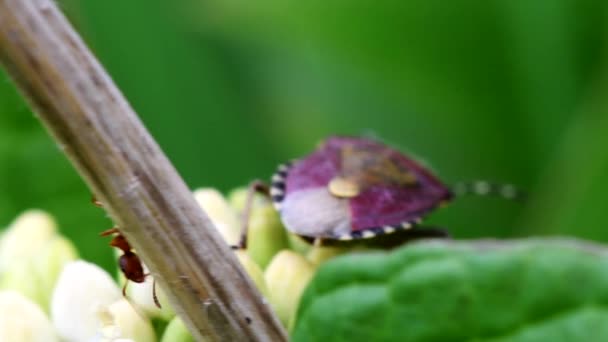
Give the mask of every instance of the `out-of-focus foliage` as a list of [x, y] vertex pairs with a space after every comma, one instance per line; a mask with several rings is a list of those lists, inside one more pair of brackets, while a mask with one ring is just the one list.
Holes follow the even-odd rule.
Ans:
[[[65, 0], [64, 7], [191, 187], [209, 185], [225, 190], [248, 182], [251, 178], [267, 178], [277, 163], [309, 152], [321, 138], [332, 133], [371, 134], [425, 159], [448, 182], [477, 178], [513, 182], [530, 191], [530, 201], [522, 206], [490, 199], [464, 199], [434, 216], [431, 222], [449, 228], [455, 237], [516, 236], [543, 234], [569, 234], [608, 242], [603, 194], [608, 192], [608, 114], [607, 91], [608, 3], [600, 0], [502, 1], [314, 1], [300, 2], [225, 0], [111, 0], [101, 1]], [[112, 262], [110, 250], [96, 234], [110, 225], [102, 212], [88, 203], [91, 195], [3, 76], [0, 80], [0, 221], [3, 225], [24, 208], [40, 207], [56, 215], [65, 231], [78, 244], [84, 258], [96, 260], [109, 268]]]
[[604, 251], [594, 246], [544, 239], [483, 248], [462, 244], [421, 243], [413, 246], [406, 246], [391, 254], [350, 255], [336, 259], [322, 266], [301, 301], [292, 341], [416, 341], [420, 342], [443, 341], [515, 342], [550, 341], [603, 341], [608, 339], [608, 329], [605, 324], [608, 319], [608, 260]]
[[97, 237], [97, 232], [112, 224], [105, 219], [104, 213], [90, 204], [91, 195], [69, 163], [16, 92], [4, 74], [0, 74], [0, 229], [8, 228], [11, 221], [21, 212], [31, 207], [44, 209], [58, 217], [63, 232], [79, 244], [84, 244], [81, 248], [83, 257], [101, 262], [108, 266], [113, 262], [109, 247], [105, 248], [105, 242]]

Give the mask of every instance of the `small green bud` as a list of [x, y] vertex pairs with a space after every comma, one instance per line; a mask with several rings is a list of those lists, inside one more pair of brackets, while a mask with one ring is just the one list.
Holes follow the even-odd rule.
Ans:
[[160, 342], [193, 342], [195, 341], [181, 319], [179, 317], [175, 317], [171, 321], [166, 328], [162, 338]]
[[290, 249], [295, 251], [303, 255], [306, 255], [312, 248], [312, 246], [310, 242], [308, 242], [301, 237], [297, 235], [292, 233], [288, 233], [288, 244]]
[[19, 293], [12, 291], [0, 291], [0, 341], [39, 342], [50, 342], [59, 341], [53, 328], [48, 318], [40, 307]]
[[264, 277], [264, 273], [258, 264], [254, 262], [250, 255], [246, 251], [242, 250], [237, 250], [236, 255], [241, 264], [255, 284], [258, 289], [263, 296], [267, 296], [268, 292]]
[[6, 268], [5, 271], [0, 279], [0, 290], [10, 290], [18, 292], [41, 307], [45, 306], [45, 301], [46, 295], [44, 294], [35, 271], [33, 263], [28, 260], [16, 260], [11, 266]]
[[247, 251], [252, 258], [260, 267], [265, 268], [276, 253], [283, 249], [287, 248], [287, 241], [285, 229], [281, 222], [278, 214], [269, 201], [263, 205], [257, 206], [252, 209], [249, 221], [247, 247]]
[[[266, 197], [256, 193], [252, 199], [251, 210], [249, 214], [248, 228], [247, 251], [253, 259], [261, 268], [265, 268], [276, 253], [281, 250], [287, 247], [287, 239], [285, 229], [278, 214], [274, 208], [272, 202]], [[246, 188], [239, 188], [232, 191], [229, 196], [229, 200], [232, 206], [243, 216], [249, 190]]]
[[331, 246], [314, 246], [307, 252], [306, 258], [312, 263], [317, 266], [330, 259], [341, 254], [345, 253], [349, 250], [348, 248]]
[[[249, 188], [247, 187], [241, 187], [231, 190], [227, 197], [229, 204], [240, 214], [243, 212], [246, 205]], [[259, 205], [259, 202], [264, 200], [262, 196], [258, 194], [254, 194], [253, 202], [253, 206]]]
[[194, 192], [195, 199], [207, 214], [210, 219], [229, 245], [237, 245], [240, 239], [241, 225], [237, 214], [222, 195], [217, 190], [210, 188], [202, 188], [195, 191]]
[[268, 289], [268, 300], [282, 322], [286, 327], [295, 314], [302, 294], [315, 272], [315, 266], [299, 254], [288, 250], [283, 250], [276, 255], [268, 266], [264, 275]]

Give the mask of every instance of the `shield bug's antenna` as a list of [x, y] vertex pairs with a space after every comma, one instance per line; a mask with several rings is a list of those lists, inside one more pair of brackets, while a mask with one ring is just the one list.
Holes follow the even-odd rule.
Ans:
[[460, 182], [453, 184], [452, 191], [456, 197], [462, 197], [466, 195], [485, 196], [490, 196], [503, 198], [508, 200], [519, 201], [523, 201], [527, 195], [515, 186], [511, 184], [502, 184], [479, 180]]

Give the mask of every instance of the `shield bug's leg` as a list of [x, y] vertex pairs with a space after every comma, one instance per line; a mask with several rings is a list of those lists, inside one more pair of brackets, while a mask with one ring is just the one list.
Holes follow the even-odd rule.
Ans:
[[465, 195], [488, 196], [495, 196], [510, 200], [519, 201], [526, 199], [525, 193], [513, 185], [509, 184], [499, 184], [480, 180], [475, 181], [461, 182], [455, 184], [452, 188], [453, 193], [458, 197], [461, 197]]
[[451, 234], [446, 229], [434, 227], [415, 227], [407, 231], [408, 238], [414, 240], [414, 239], [437, 238], [444, 238], [448, 239], [451, 238]]
[[404, 244], [409, 242], [427, 239], [451, 239], [452, 237], [448, 230], [443, 228], [437, 227], [432, 227], [416, 226], [411, 229], [404, 232], [401, 243], [396, 244], [392, 247], [397, 247]]
[[447, 230], [439, 227], [434, 227], [414, 226], [414, 227], [401, 231], [386, 235], [379, 235], [373, 239], [365, 240], [358, 240], [362, 243], [369, 246], [378, 248], [395, 248], [410, 242], [422, 239], [451, 239], [451, 236]]
[[324, 240], [323, 239], [319, 237], [320, 238], [315, 238], [313, 244], [313, 246], [318, 247], [324, 246], [323, 245]]
[[267, 184], [260, 180], [256, 180], [251, 182], [248, 188], [245, 204], [242, 215], [241, 229], [241, 233], [238, 245], [231, 247], [234, 249], [246, 249], [247, 245], [247, 241], [249, 221], [251, 214], [251, 212], [253, 205], [254, 196], [257, 192], [270, 198], [270, 189]]

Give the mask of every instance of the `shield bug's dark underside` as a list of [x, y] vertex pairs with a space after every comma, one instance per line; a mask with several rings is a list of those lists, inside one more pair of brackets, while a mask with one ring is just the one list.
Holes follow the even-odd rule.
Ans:
[[270, 193], [284, 224], [289, 231], [305, 237], [340, 240], [347, 240], [372, 237], [412, 228], [423, 217], [431, 211], [451, 199], [452, 193], [444, 184], [425, 167], [391, 147], [376, 141], [364, 138], [334, 136], [329, 138], [315, 151], [302, 159], [280, 166], [272, 178]]

